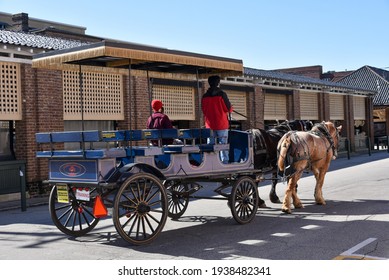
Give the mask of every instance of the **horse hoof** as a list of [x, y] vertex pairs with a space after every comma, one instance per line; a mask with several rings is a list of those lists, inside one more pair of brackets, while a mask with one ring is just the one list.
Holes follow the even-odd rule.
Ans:
[[298, 209], [304, 208], [305, 207], [301, 204], [297, 204], [299, 205], [294, 205], [295, 208]]
[[282, 209], [282, 212], [287, 214], [291, 214], [292, 213], [290, 209]]
[[259, 200], [258, 204], [258, 208], [267, 208], [266, 203], [264, 202], [261, 203]]
[[272, 198], [270, 197], [271, 202], [276, 204], [281, 203], [281, 202], [278, 197], [276, 198]]
[[265, 201], [263, 199], [259, 198], [258, 201], [258, 207], [261, 208], [265, 208], [266, 206]]

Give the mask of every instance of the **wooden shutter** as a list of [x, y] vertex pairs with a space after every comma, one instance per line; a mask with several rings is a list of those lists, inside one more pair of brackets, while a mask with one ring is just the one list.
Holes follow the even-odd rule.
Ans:
[[353, 99], [354, 118], [356, 120], [365, 120], [366, 118], [365, 97], [354, 96]]
[[[245, 116], [247, 116], [247, 105], [246, 92], [236, 91], [232, 91], [228, 90], [227, 94], [231, 104], [233, 105], [233, 109], [241, 114]], [[247, 118], [235, 113], [232, 113], [232, 118], [236, 120], [247, 120]]]
[[276, 94], [266, 93], [265, 96], [264, 116], [264, 120], [286, 120], [287, 118], [287, 96], [283, 94]]
[[[122, 76], [118, 74], [114, 74], [91, 72], [82, 72], [83, 98], [83, 114], [84, 120], [124, 120]], [[63, 71], [64, 120], [82, 120], [79, 74], [77, 71]]]
[[344, 120], [344, 97], [343, 95], [335, 94], [331, 94], [329, 95], [330, 105], [330, 119], [333, 120]]
[[152, 93], [153, 91], [153, 99], [159, 99], [164, 103], [165, 112], [171, 120], [195, 120], [195, 88], [188, 86], [164, 85], [153, 84]]
[[22, 120], [21, 100], [20, 71], [20, 65], [16, 63], [0, 62], [0, 120]]
[[300, 105], [301, 119], [308, 120], [318, 120], [319, 116], [318, 103], [318, 95], [317, 93], [307, 92], [301, 92], [300, 95]]

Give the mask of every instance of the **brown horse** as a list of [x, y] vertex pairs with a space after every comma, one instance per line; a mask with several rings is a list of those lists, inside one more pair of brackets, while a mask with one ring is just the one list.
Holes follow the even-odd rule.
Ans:
[[[264, 173], [272, 173], [272, 179], [271, 177], [272, 184], [269, 196], [272, 203], [281, 203], [276, 193], [276, 186], [278, 182], [277, 171], [277, 145], [282, 136], [287, 132], [296, 130], [299, 131], [309, 131], [313, 126], [312, 122], [308, 120], [293, 120], [289, 121], [287, 120], [272, 128], [267, 130], [261, 129], [250, 129], [249, 132], [253, 134], [254, 150], [254, 163], [255, 169], [260, 169], [264, 171]], [[259, 197], [259, 207], [266, 207], [265, 201]]]
[[304, 170], [311, 170], [315, 176], [316, 184], [314, 194], [316, 203], [322, 205], [326, 204], [322, 194], [322, 188], [325, 175], [330, 165], [331, 160], [336, 158], [339, 140], [339, 136], [342, 126], [337, 127], [331, 122], [323, 122], [315, 125], [309, 132], [289, 132], [282, 137], [279, 142], [277, 147], [278, 153], [278, 160], [277, 162], [280, 174], [287, 178], [287, 187], [282, 206], [282, 211], [291, 214], [291, 198], [295, 208], [303, 208], [302, 203], [297, 195], [296, 187], [298, 181], [301, 177]]

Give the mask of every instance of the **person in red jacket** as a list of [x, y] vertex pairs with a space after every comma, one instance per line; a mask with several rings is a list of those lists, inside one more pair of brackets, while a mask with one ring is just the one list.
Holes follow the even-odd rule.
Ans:
[[[146, 129], [166, 129], [173, 128], [172, 122], [171, 121], [167, 115], [163, 113], [163, 103], [159, 100], [154, 100], [151, 102], [151, 106], [153, 110], [153, 111], [152, 115], [148, 118], [146, 127], [148, 128]], [[162, 144], [165, 145], [169, 145], [173, 143], [173, 139], [163, 139]], [[158, 145], [158, 141], [154, 140], [153, 139], [152, 143], [155, 147], [156, 146]]]
[[[228, 133], [229, 125], [228, 114], [232, 112], [233, 108], [226, 93], [220, 89], [220, 77], [216, 75], [208, 77], [209, 88], [202, 98], [202, 110], [204, 115], [206, 128], [210, 128], [212, 130], [212, 134], [207, 143], [213, 144], [216, 138], [218, 143], [223, 144], [228, 143]], [[226, 150], [221, 152], [220, 156], [223, 163], [228, 163], [229, 159], [228, 151]]]

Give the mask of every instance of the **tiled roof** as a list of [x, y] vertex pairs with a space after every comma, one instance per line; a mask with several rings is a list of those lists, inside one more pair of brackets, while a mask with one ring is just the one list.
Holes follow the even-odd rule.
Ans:
[[347, 76], [339, 80], [340, 83], [376, 91], [378, 91], [373, 100], [373, 105], [378, 106], [389, 106], [389, 71], [369, 66], [364, 66], [359, 69], [353, 72]]
[[342, 88], [349, 90], [362, 91], [368, 91], [372, 94], [371, 90], [367, 90], [356, 86], [352, 86], [333, 82], [319, 79], [312, 78], [308, 77], [276, 71], [255, 69], [246, 67], [244, 69], [244, 75], [248, 76], [252, 76], [261, 78], [272, 79], [291, 82], [292, 83], [313, 85], [321, 87], [325, 87]]
[[50, 50], [54, 50], [65, 49], [79, 46], [89, 44], [87, 43], [76, 40], [72, 40], [53, 37], [39, 35], [35, 34], [19, 32], [3, 30], [0, 30], [0, 43], [17, 45], [18, 46], [25, 46], [33, 48], [40, 48]]

